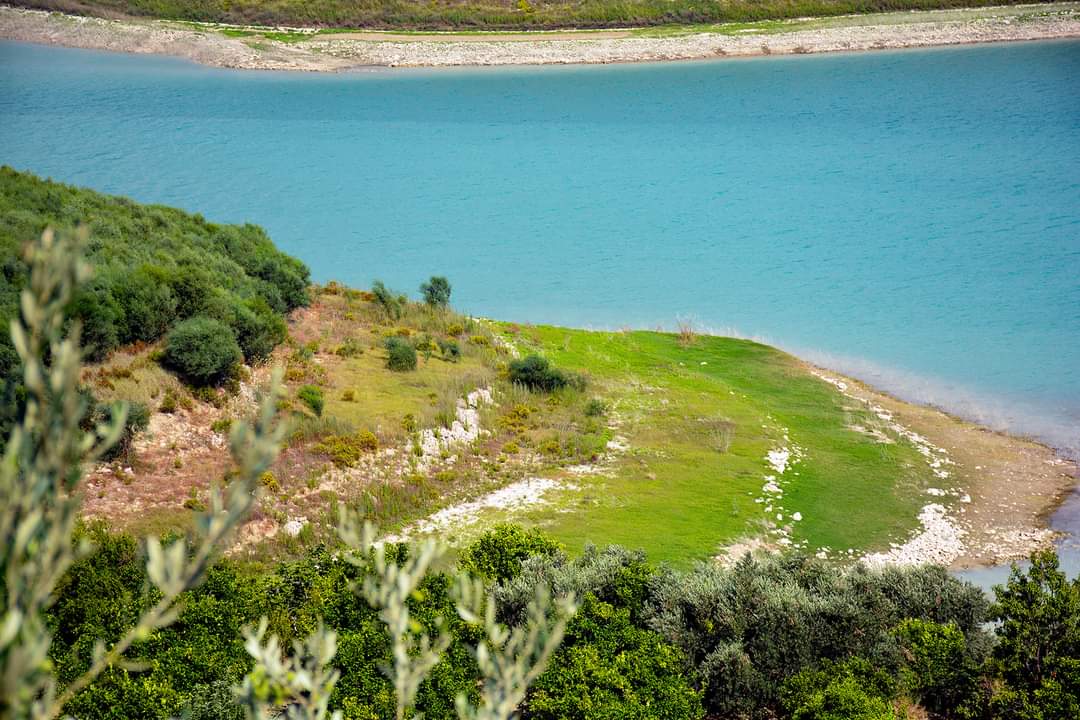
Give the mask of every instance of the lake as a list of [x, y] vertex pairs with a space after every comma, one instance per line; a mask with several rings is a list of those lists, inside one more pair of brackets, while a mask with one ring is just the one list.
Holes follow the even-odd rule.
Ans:
[[282, 248], [309, 263], [315, 279], [365, 285], [376, 278], [410, 293], [430, 274], [449, 275], [459, 309], [504, 319], [592, 327], [672, 327], [681, 319], [704, 329], [760, 338], [913, 399], [940, 405], [991, 425], [1035, 436], [1077, 456], [1080, 448], [1080, 41], [1063, 41], [876, 53], [625, 66], [455, 70], [383, 70], [321, 76], [209, 69], [172, 59], [0, 43], [0, 162], [63, 181], [200, 212], [216, 221], [261, 223]]

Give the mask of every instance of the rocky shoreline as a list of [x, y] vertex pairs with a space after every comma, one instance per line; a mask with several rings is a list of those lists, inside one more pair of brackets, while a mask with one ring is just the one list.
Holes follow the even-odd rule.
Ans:
[[996, 566], [1025, 558], [1034, 551], [1052, 547], [1059, 535], [1047, 527], [1048, 518], [1075, 486], [1080, 469], [1076, 463], [1059, 457], [1053, 449], [1033, 441], [998, 432], [955, 417], [933, 407], [904, 402], [853, 379], [807, 364], [809, 370], [850, 400], [870, 410], [882, 423], [882, 431], [857, 425], [852, 428], [889, 443], [888, 433], [915, 446], [932, 470], [940, 486], [926, 488], [927, 502], [919, 513], [920, 527], [905, 541], [892, 544], [889, 549], [862, 557], [869, 565], [910, 565], [930, 562], [945, 565], [954, 570]]
[[778, 30], [775, 26], [714, 27], [677, 34], [617, 31], [474, 35], [315, 34], [298, 41], [282, 42], [256, 34], [246, 37], [231, 37], [219, 32], [220, 28], [162, 21], [99, 19], [0, 6], [0, 39], [120, 52], [172, 55], [210, 66], [243, 69], [335, 72], [366, 67], [426, 67], [621, 63], [911, 48], [975, 43], [1080, 38], [1080, 3], [1057, 4], [957, 11], [928, 11], [857, 17], [790, 21]]

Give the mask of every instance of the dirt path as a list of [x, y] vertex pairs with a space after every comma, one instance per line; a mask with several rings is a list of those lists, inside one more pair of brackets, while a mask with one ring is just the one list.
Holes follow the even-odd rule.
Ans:
[[675, 30], [476, 34], [322, 33], [284, 43], [258, 33], [242, 37], [227, 36], [216, 27], [158, 21], [108, 20], [0, 7], [0, 39], [123, 52], [173, 55], [213, 66], [248, 69], [308, 71], [337, 71], [365, 67], [410, 67], [613, 63], [908, 48], [958, 44], [1080, 37], [1080, 3], [1059, 4], [956, 11], [937, 11], [729, 26], [713, 26]]

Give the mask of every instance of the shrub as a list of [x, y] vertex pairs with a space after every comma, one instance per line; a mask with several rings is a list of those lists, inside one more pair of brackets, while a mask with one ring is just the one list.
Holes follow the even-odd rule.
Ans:
[[994, 717], [1022, 720], [1080, 716], [1080, 577], [1070, 582], [1060, 570], [1056, 554], [1049, 550], [1033, 554], [1030, 567], [1026, 572], [1014, 567], [1006, 586], [996, 588], [997, 598], [991, 617], [999, 623], [996, 629], [998, 640], [993, 653], [1001, 677], [1009, 686], [1008, 691], [994, 699]]
[[379, 280], [375, 280], [372, 284], [371, 292], [374, 297], [374, 301], [384, 312], [389, 319], [394, 320], [400, 318], [402, 311], [402, 305], [401, 298], [395, 295]]
[[440, 339], [438, 342], [438, 346], [439, 350], [445, 359], [455, 362], [460, 358], [461, 352], [459, 344], [455, 341], [449, 340], [444, 340]]
[[701, 564], [688, 573], [659, 574], [651, 586], [656, 610], [648, 625], [686, 652], [690, 664], [699, 668], [707, 711], [723, 716], [750, 714], [759, 708], [776, 708], [779, 687], [787, 678], [828, 660], [839, 662], [856, 655], [881, 665], [896, 664], [894, 629], [904, 618], [918, 618], [941, 623], [954, 622], [961, 632], [977, 634], [986, 617], [987, 603], [980, 590], [949, 576], [943, 567], [867, 569], [860, 566], [846, 570], [794, 555], [760, 560], [746, 556], [729, 569]]
[[272, 493], [276, 492], [281, 488], [275, 474], [268, 470], [260, 474], [259, 481], [260, 485]]
[[358, 444], [362, 451], [367, 452], [375, 452], [378, 448], [379, 443], [377, 438], [369, 429], [358, 432], [357, 439]]
[[365, 430], [353, 435], [332, 435], [325, 438], [319, 444], [314, 447], [315, 451], [326, 454], [337, 467], [353, 467], [358, 463], [363, 454], [374, 452], [378, 449], [378, 440], [372, 432]]
[[968, 655], [965, 635], [953, 624], [941, 624], [919, 619], [905, 619], [894, 632], [899, 643], [902, 660], [900, 678], [909, 695], [927, 709], [936, 713], [949, 715], [966, 703], [974, 703], [979, 669]]
[[587, 417], [600, 417], [605, 415], [608, 410], [608, 404], [599, 398], [592, 398], [585, 404], [584, 413]]
[[425, 303], [434, 307], [446, 307], [449, 303], [451, 292], [451, 286], [447, 278], [440, 276], [433, 276], [426, 282], [421, 284], [420, 289]]
[[569, 624], [563, 644], [553, 657], [548, 669], [540, 675], [526, 701], [527, 711], [523, 717], [538, 720], [606, 720], [614, 718], [630, 718], [666, 720], [695, 720], [703, 716], [700, 696], [689, 684], [681, 652], [653, 632], [634, 625], [628, 608], [614, 606], [587, 595], [582, 606]]
[[346, 402], [355, 402], [355, 393], [353, 389], [348, 389], [343, 392], [342, 396], [342, 400]]
[[169, 285], [166, 271], [160, 267], [146, 264], [131, 272], [122, 274], [112, 282], [112, 293], [120, 312], [117, 325], [120, 342], [127, 343], [138, 341], [152, 342], [162, 336], [177, 318], [177, 301]]
[[792, 720], [897, 720], [897, 716], [889, 701], [875, 695], [869, 691], [853, 676], [845, 675], [829, 680], [824, 686], [809, 688], [803, 693], [793, 696], [789, 712]]
[[513, 383], [521, 385], [532, 391], [551, 392], [568, 387], [584, 388], [584, 379], [580, 376], [563, 371], [551, 366], [546, 358], [536, 355], [530, 355], [525, 358], [511, 361], [509, 365], [509, 378]]
[[79, 321], [82, 327], [81, 339], [85, 346], [88, 358], [97, 361], [105, 359], [109, 352], [119, 344], [120, 339], [117, 325], [121, 318], [122, 311], [113, 297], [107, 284], [96, 280], [94, 284], [77, 293], [68, 309], [69, 315]]
[[526, 530], [519, 526], [510, 524], [500, 524], [484, 533], [463, 552], [459, 560], [459, 566], [470, 573], [492, 580], [505, 580], [515, 576], [521, 571], [521, 562], [525, 559], [534, 556], [554, 556], [561, 552], [560, 546], [536, 529]]
[[203, 317], [187, 319], [178, 325], [169, 333], [163, 359], [166, 365], [174, 370], [191, 383], [203, 386], [219, 383], [227, 377], [232, 368], [242, 360], [243, 356], [232, 330], [219, 321]]
[[338, 356], [348, 358], [355, 357], [363, 354], [364, 350], [360, 343], [354, 338], [347, 338], [344, 342], [335, 349], [334, 353]]
[[[121, 435], [115, 444], [104, 453], [103, 459], [110, 460], [125, 456], [130, 452], [135, 436], [148, 427], [150, 418], [150, 409], [142, 402], [127, 402], [127, 413]], [[90, 397], [91, 405], [82, 423], [83, 427], [88, 430], [99, 424], [110, 424], [118, 408], [112, 404], [98, 403]]]
[[181, 716], [188, 720], [244, 720], [245, 716], [243, 710], [236, 701], [231, 682], [220, 680], [197, 685], [193, 688], [185, 710], [187, 714]]
[[270, 356], [275, 347], [284, 341], [287, 335], [287, 327], [283, 318], [275, 312], [263, 298], [252, 298], [234, 307], [233, 319], [229, 324], [233, 327], [240, 347], [247, 362], [254, 362], [263, 360]]
[[322, 391], [319, 387], [312, 385], [303, 385], [297, 392], [298, 399], [306, 405], [317, 417], [321, 417], [324, 407], [324, 399]]
[[417, 366], [417, 355], [415, 350], [409, 343], [394, 337], [387, 339], [385, 346], [388, 352], [387, 365], [388, 369], [398, 372], [415, 370]]
[[177, 409], [177, 400], [175, 392], [171, 389], [168, 389], [165, 393], [159, 408], [159, 412], [167, 414], [175, 413]]
[[447, 327], [446, 332], [450, 337], [459, 337], [464, 334], [465, 331], [463, 326], [459, 323], [452, 323]]

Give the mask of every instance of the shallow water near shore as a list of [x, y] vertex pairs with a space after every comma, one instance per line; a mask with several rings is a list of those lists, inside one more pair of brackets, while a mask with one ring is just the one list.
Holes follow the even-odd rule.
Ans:
[[316, 279], [367, 285], [374, 277], [411, 292], [430, 273], [448, 274], [460, 309], [501, 318], [592, 327], [673, 326], [679, 317], [700, 327], [760, 338], [914, 400], [936, 404], [997, 428], [1030, 434], [1074, 455], [1080, 454], [1080, 149], [1080, 41], [1063, 41], [881, 53], [631, 66], [365, 72], [323, 76], [214, 70], [171, 59], [0, 43], [0, 162], [68, 182], [197, 211], [216, 221], [261, 223], [281, 247], [308, 262]]

